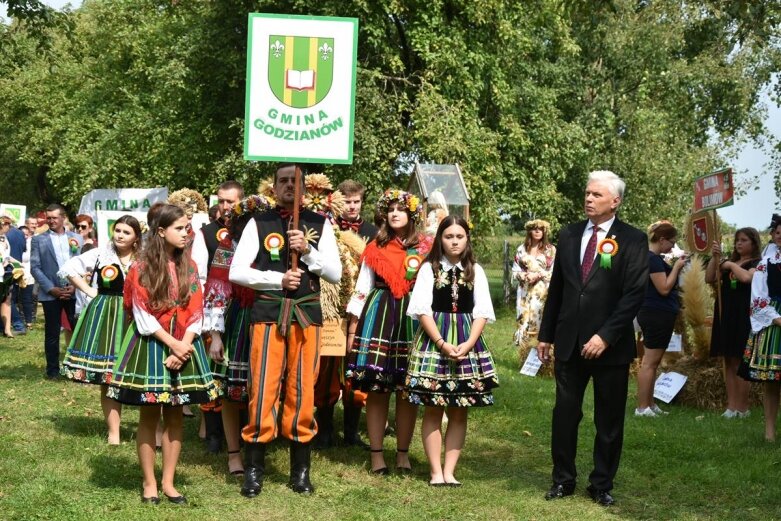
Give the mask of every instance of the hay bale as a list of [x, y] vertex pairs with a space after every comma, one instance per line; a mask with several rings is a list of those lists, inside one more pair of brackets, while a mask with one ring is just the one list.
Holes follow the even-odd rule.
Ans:
[[[519, 359], [519, 370], [523, 365], [532, 349], [536, 350], [537, 343], [538, 343], [536, 335], [529, 335], [525, 341], [521, 342], [518, 347]], [[551, 351], [551, 361], [547, 364], [543, 364], [538, 371], [537, 376], [544, 377], [554, 377], [554, 371], [553, 367], [554, 357], [554, 353], [555, 347]]]
[[[687, 376], [687, 382], [675, 399], [678, 403], [706, 410], [721, 411], [726, 403], [726, 390], [723, 375], [723, 358], [709, 358], [701, 360], [689, 355], [683, 355], [675, 359], [671, 359], [664, 363], [664, 371], [673, 371]], [[761, 385], [753, 384], [751, 389], [750, 400], [751, 406], [761, 405]]]

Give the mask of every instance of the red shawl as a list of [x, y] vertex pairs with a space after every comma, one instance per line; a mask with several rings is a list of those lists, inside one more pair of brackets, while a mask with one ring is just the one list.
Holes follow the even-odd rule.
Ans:
[[[361, 261], [366, 263], [371, 269], [385, 281], [394, 297], [398, 299], [409, 293], [414, 285], [414, 280], [407, 280], [404, 262], [408, 255], [408, 250], [397, 237], [382, 247], [378, 246], [376, 240], [368, 244], [361, 257]], [[420, 254], [426, 243], [409, 252], [415, 254]]]
[[189, 266], [189, 283], [190, 297], [186, 306], [182, 306], [177, 299], [178, 280], [176, 274], [173, 261], [169, 261], [167, 267], [171, 282], [169, 293], [169, 297], [176, 305], [170, 308], [154, 311], [149, 308], [150, 297], [147, 289], [140, 285], [140, 271], [146, 267], [139, 263], [133, 263], [126, 277], [124, 287], [124, 305], [128, 313], [132, 313], [132, 309], [134, 305], [153, 316], [164, 330], [171, 332], [172, 320], [175, 320], [172, 335], [177, 339], [182, 339], [188, 326], [203, 319], [202, 318], [203, 297], [198, 278], [197, 268], [194, 262], [188, 258]]
[[230, 266], [232, 262], [234, 250], [231, 238], [226, 236], [220, 243], [208, 272], [208, 276], [204, 290], [206, 307], [212, 307], [229, 306], [231, 299], [238, 299], [239, 305], [243, 308], [250, 307], [255, 301], [255, 292], [250, 288], [231, 283], [229, 279]]

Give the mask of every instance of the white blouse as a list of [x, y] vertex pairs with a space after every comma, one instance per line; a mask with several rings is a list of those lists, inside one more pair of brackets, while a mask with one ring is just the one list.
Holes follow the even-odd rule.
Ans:
[[774, 269], [781, 268], [781, 251], [777, 248], [772, 248], [767, 256], [763, 257], [762, 261], [758, 265], [752, 279], [751, 289], [750, 312], [750, 318], [752, 330], [755, 334], [770, 326], [775, 318], [781, 316], [773, 306], [770, 299], [767, 281], [768, 279], [768, 269]]

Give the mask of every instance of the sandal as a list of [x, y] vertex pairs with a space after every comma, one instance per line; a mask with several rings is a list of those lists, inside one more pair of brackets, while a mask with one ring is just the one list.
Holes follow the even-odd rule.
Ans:
[[[385, 476], [389, 474], [390, 472], [386, 465], [382, 467], [377, 469], [372, 469], [371, 472], [372, 474]], [[380, 448], [381, 449], [370, 449], [370, 452], [375, 453], [380, 453], [384, 452], [384, 449]]]
[[[410, 467], [404, 467], [397, 465], [396, 470], [402, 474], [408, 474], [412, 473], [412, 468]], [[397, 459], [399, 454], [407, 454], [409, 449], [396, 449]]]
[[226, 451], [229, 457], [229, 473], [234, 476], [243, 476], [245, 471], [244, 472], [243, 466], [243, 464], [241, 469], [230, 470], [230, 455], [233, 454], [239, 454], [241, 453], [240, 449], [238, 450], [230, 451]]

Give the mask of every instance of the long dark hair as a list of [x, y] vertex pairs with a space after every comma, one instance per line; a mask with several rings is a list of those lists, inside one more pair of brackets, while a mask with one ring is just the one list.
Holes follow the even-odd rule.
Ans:
[[431, 263], [435, 277], [439, 270], [441, 258], [443, 256], [442, 241], [444, 230], [453, 225], [457, 225], [461, 227], [465, 230], [467, 240], [465, 248], [459, 259], [462, 265], [464, 280], [471, 283], [474, 279], [474, 266], [476, 262], [471, 244], [470, 231], [467, 221], [461, 217], [456, 215], [449, 215], [442, 220], [438, 226], [435, 238], [433, 242], [432, 247], [425, 260]]
[[406, 248], [412, 248], [418, 245], [419, 240], [415, 222], [411, 212], [398, 203], [391, 203], [388, 209], [389, 213], [393, 209], [397, 207], [404, 209], [408, 217], [408, 222], [404, 230], [399, 234], [389, 226], [387, 215], [382, 216], [383, 220], [379, 227], [378, 233], [376, 237], [377, 245], [381, 247], [385, 246], [394, 238], [398, 236]]
[[[744, 234], [752, 243], [751, 259], [757, 259], [761, 257], [761, 239], [758, 231], [752, 227], [744, 227], [735, 231], [733, 244], [737, 242], [738, 234]], [[735, 262], [740, 259], [740, 255], [737, 251], [735, 246], [733, 246], [733, 250], [730, 256], [729, 260]]]
[[160, 311], [171, 308], [177, 305], [186, 306], [190, 297], [189, 270], [190, 255], [188, 246], [183, 249], [175, 249], [173, 256], [177, 281], [176, 296], [177, 303], [172, 302], [169, 290], [172, 284], [168, 268], [168, 258], [165, 247], [165, 239], [159, 235], [158, 230], [167, 228], [179, 219], [185, 216], [184, 210], [177, 206], [166, 204], [158, 206], [153, 217], [154, 229], [150, 226], [147, 241], [141, 255], [140, 272], [139, 282], [147, 290], [150, 298], [149, 309], [156, 311]]
[[[142, 233], [140, 224], [138, 220], [134, 217], [130, 215], [124, 215], [116, 220], [115, 224], [123, 224], [128, 226], [132, 228], [136, 236], [136, 239], [132, 247], [135, 249], [141, 244], [142, 237]], [[113, 238], [112, 240], [112, 246], [116, 251], [116, 248], [113, 244]]]

